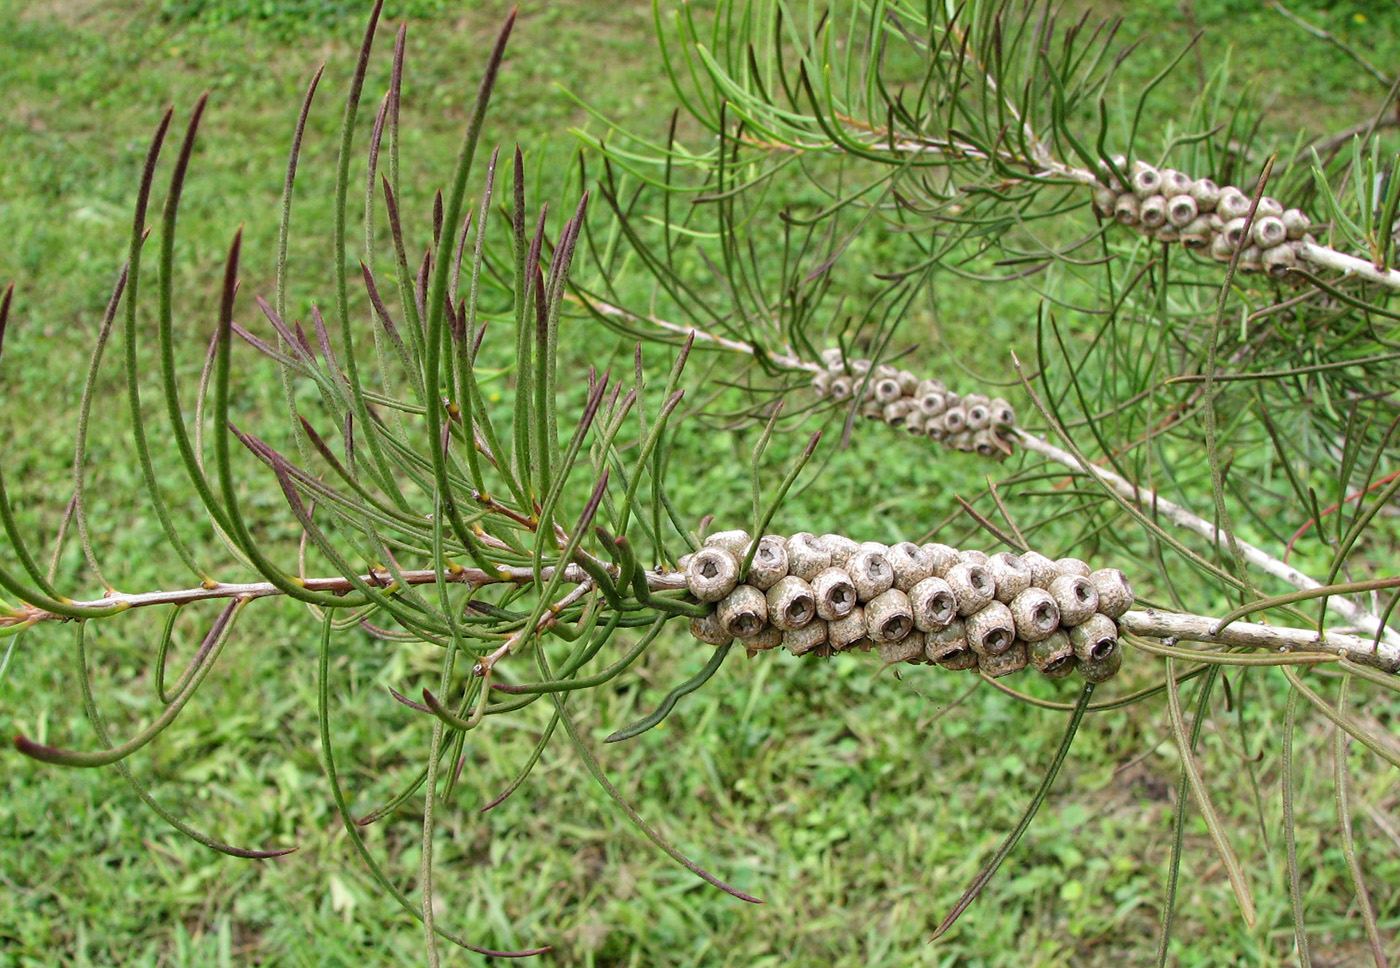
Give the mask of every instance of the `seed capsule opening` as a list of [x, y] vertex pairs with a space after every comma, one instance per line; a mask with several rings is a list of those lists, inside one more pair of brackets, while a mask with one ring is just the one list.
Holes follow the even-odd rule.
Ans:
[[983, 639], [984, 648], [990, 653], [994, 654], [1008, 650], [1014, 641], [1014, 637], [1010, 631], [1001, 628], [997, 628], [988, 632]]
[[884, 620], [878, 630], [882, 639], [886, 641], [893, 641], [903, 638], [912, 630], [912, 623], [905, 615], [895, 615]]

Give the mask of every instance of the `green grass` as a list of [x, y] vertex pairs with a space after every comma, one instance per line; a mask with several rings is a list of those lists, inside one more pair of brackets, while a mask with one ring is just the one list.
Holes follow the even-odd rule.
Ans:
[[[939, 945], [925, 940], [1020, 814], [1058, 742], [1064, 716], [1022, 705], [971, 679], [920, 667], [898, 677], [850, 657], [816, 663], [778, 654], [733, 659], [659, 728], [618, 747], [599, 740], [644, 714], [706, 657], [677, 629], [630, 674], [569, 704], [620, 790], [689, 856], [766, 904], [752, 907], [718, 893], [653, 851], [611, 807], [559, 735], [528, 785], [484, 817], [475, 810], [510, 782], [546, 722], [539, 708], [501, 719], [471, 739], [455, 808], [444, 812], [436, 846], [442, 923], [492, 948], [555, 944], [546, 962], [568, 965], [1111, 965], [1148, 963], [1155, 947], [1178, 764], [1162, 703], [1089, 716], [1046, 808], [987, 893]], [[293, 257], [295, 314], [330, 300], [329, 193], [336, 125], [359, 23], [332, 3], [305, 21], [259, 4], [0, 3], [0, 87], [13, 107], [0, 117], [0, 279], [18, 282], [18, 308], [0, 365], [0, 455], [25, 523], [50, 539], [68, 493], [69, 426], [95, 325], [121, 257], [140, 156], [163, 105], [174, 101], [178, 119], [206, 85], [214, 92], [181, 222], [179, 333], [189, 347], [182, 378], [194, 379], [212, 316], [220, 259], [235, 227], [245, 225], [245, 294], [270, 291], [282, 166], [300, 92], [317, 62], [330, 61], [305, 151]], [[157, 799], [196, 826], [239, 846], [300, 846], [295, 855], [253, 862], [213, 854], [165, 827], [112, 771], [67, 771], [0, 753], [0, 965], [394, 965], [420, 960], [421, 929], [382, 895], [353, 855], [319, 766], [315, 680], [317, 621], [298, 608], [265, 601], [249, 609], [224, 660], [178, 726], [129, 761]], [[1244, 735], [1217, 692], [1201, 763], [1260, 903], [1258, 926], [1245, 928], [1192, 805], [1174, 951], [1178, 965], [1293, 964], [1277, 790], [1283, 693], [1274, 676], [1238, 677]], [[651, 40], [649, 4], [574, 1], [524, 9], [487, 137], [527, 147], [535, 188], [557, 215], [573, 207], [568, 127], [584, 118], [555, 82], [657, 131], [670, 104]], [[955, 508], [951, 494], [980, 488], [982, 468], [901, 437], [857, 441], [782, 510], [775, 531], [840, 529], [871, 538], [917, 537]], [[357, 812], [372, 810], [412, 778], [425, 755], [429, 724], [388, 697], [435, 681], [433, 649], [389, 646], [353, 632], [337, 639], [331, 716], [346, 793]], [[446, 179], [485, 48], [506, 4], [457, 9], [424, 1], [410, 30], [406, 147], [424, 164], [405, 174], [420, 236], [434, 187]], [[189, 582], [152, 537], [118, 406], [119, 376], [109, 370], [93, 443], [93, 516], [108, 578], [126, 590]], [[1330, 787], [1330, 733], [1315, 716], [1299, 732], [1299, 839], [1317, 961], [1353, 964], [1365, 953], [1340, 859]], [[72, 670], [73, 628], [54, 625], [25, 636], [0, 683], [0, 731], [61, 745], [95, 746]], [[750, 431], [711, 430], [697, 420], [676, 434], [672, 495], [685, 514], [741, 523], [748, 516]], [[121, 736], [151, 716], [150, 662], [161, 617], [130, 615], [95, 631], [91, 658], [100, 704]], [[1357, 806], [1358, 839], [1381, 923], [1392, 940], [1400, 923], [1400, 860], [1384, 828]], [[421, 801], [365, 834], [402, 889], [415, 889]], [[943, 316], [1014, 330], [1023, 298], [958, 289], [944, 296]], [[238, 419], [278, 432], [279, 391], [248, 354]], [[565, 364], [630, 365], [628, 346], [582, 324], [569, 333]], [[1333, 96], [1349, 75], [1305, 45], [1302, 62], [1327, 67], [1304, 113], [1348, 125], [1358, 118]], [[1394, 773], [1352, 752], [1354, 802], [1395, 814]], [[245, 494], [272, 538], [286, 538], [288, 519], [270, 482], [249, 479]], [[776, 441], [766, 460], [770, 488], [802, 444], [795, 434]], [[1153, 680], [1154, 661], [1139, 655], [1109, 695]], [[1249, 12], [1238, 24], [1292, 45], [1298, 36]], [[181, 617], [185, 655], [213, 611]], [[1072, 684], [1020, 683], [1040, 696], [1073, 699]], [[61, 571], [76, 587], [98, 591], [72, 554]], [[223, 562], [213, 534], [194, 531], [199, 556]], [[1395, 705], [1377, 700], [1363, 712], [1393, 730]], [[1229, 4], [1200, 5], [1199, 17], [1235, 15]], [[388, 60], [378, 59], [368, 91], [383, 89]], [[157, 449], [160, 471], [178, 478], [175, 456]], [[176, 507], [195, 515], [189, 495], [173, 489]], [[954, 330], [949, 341], [967, 350], [976, 338]], [[1146, 28], [1136, 7], [1127, 36]], [[1149, 44], [1143, 72], [1162, 54]]]

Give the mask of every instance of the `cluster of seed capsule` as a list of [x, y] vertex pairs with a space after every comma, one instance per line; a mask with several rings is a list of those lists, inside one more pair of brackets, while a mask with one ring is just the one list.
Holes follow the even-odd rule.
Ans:
[[830, 348], [821, 353], [825, 368], [813, 375], [812, 386], [817, 395], [839, 401], [859, 398], [858, 412], [867, 419], [874, 419], [965, 452], [973, 452], [998, 459], [1010, 455], [1010, 430], [1016, 426], [1016, 412], [1006, 400], [979, 394], [958, 395], [937, 379], [920, 379], [916, 374], [887, 365], [873, 366], [869, 359], [847, 359], [839, 348]]
[[1133, 603], [1133, 592], [1123, 573], [1115, 569], [1092, 570], [1079, 559], [959, 550], [944, 544], [858, 542], [837, 534], [764, 535], [755, 543], [746, 531], [713, 533], [699, 550], [682, 559], [687, 589], [696, 600], [716, 606], [707, 616], [690, 620], [691, 633], [702, 642], [721, 646], [736, 639], [752, 653], [782, 647], [797, 655], [877, 650], [883, 662], [933, 663], [954, 670], [977, 669], [994, 678], [1033, 667], [1049, 679], [1060, 679], [1076, 671], [1085, 681], [1102, 682], [1116, 674], [1122, 661], [1117, 620]]
[[1301, 247], [1311, 240], [1311, 219], [1299, 209], [1286, 209], [1279, 201], [1266, 195], [1260, 198], [1252, 223], [1245, 225], [1252, 202], [1250, 195], [1235, 186], [1220, 187], [1208, 178], [1195, 179], [1175, 169], [1159, 169], [1139, 160], [1128, 166], [1121, 156], [1114, 158], [1114, 166], [1129, 179], [1125, 186], [1109, 164], [1100, 165], [1099, 183], [1094, 186], [1095, 211], [1163, 242], [1177, 241], [1190, 248], [1203, 251], [1216, 261], [1228, 262], [1239, 249], [1239, 270], [1252, 272], [1265, 271], [1279, 276], [1297, 263]]

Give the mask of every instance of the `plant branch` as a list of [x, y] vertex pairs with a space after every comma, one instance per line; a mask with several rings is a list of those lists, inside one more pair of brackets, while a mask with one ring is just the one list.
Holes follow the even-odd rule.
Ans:
[[[1237, 621], [1219, 630], [1220, 617], [1148, 609], [1127, 611], [1118, 621], [1124, 631], [1153, 638], [1272, 650], [1323, 652], [1392, 673], [1400, 672], [1400, 645], [1358, 635]], [[193, 588], [133, 594], [114, 592], [99, 600], [72, 603], [79, 607], [97, 607], [116, 603], [131, 608], [168, 604], [181, 605], [199, 601], [235, 599], [246, 601], [285, 594], [283, 590], [270, 582], [251, 583], [213, 583]], [[579, 565], [565, 565], [561, 581], [574, 586], [528, 630], [519, 631], [479, 664], [474, 674], [484, 675], [528, 635], [548, 630], [562, 610], [575, 603], [595, 587], [593, 580]], [[402, 582], [413, 585], [429, 584], [441, 579], [474, 587], [496, 584], [532, 585], [536, 579], [531, 567], [500, 567], [495, 573], [473, 568], [458, 568], [440, 573], [432, 568], [400, 572]], [[642, 573], [648, 591], [679, 591], [687, 588], [682, 572], [652, 570]], [[0, 628], [67, 618], [26, 604], [15, 616], [0, 616]], [[334, 594], [353, 591], [356, 581], [345, 577], [305, 578], [305, 588]], [[388, 573], [377, 572], [359, 576], [360, 583], [389, 584]], [[556, 576], [555, 566], [541, 570], [542, 581], [549, 582]], [[1212, 653], [1202, 653], [1201, 661], [1210, 661]], [[608, 565], [608, 571], [616, 576], [617, 566]]]
[[[1389, 641], [1378, 642], [1373, 638], [1338, 632], [1319, 633], [1309, 629], [1253, 623], [1236, 622], [1217, 632], [1219, 620], [1200, 615], [1167, 612], [1150, 608], [1125, 612], [1118, 620], [1121, 629], [1134, 634], [1167, 640], [1188, 641], [1289, 652], [1314, 652], [1325, 653], [1393, 673], [1400, 672], [1400, 647]], [[1211, 653], [1202, 653], [1202, 659], [1208, 660]]]

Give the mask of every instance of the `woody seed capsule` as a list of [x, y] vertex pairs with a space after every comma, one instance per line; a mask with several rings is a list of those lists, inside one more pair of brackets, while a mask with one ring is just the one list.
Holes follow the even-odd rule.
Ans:
[[1128, 192], [1120, 195], [1116, 200], [1113, 211], [1113, 217], [1120, 224], [1127, 226], [1136, 225], [1138, 221], [1139, 201], [1136, 196]]
[[1245, 244], [1246, 237], [1245, 232], [1247, 220], [1243, 217], [1237, 217], [1226, 222], [1221, 230], [1220, 237], [1233, 249]]
[[857, 592], [847, 572], [840, 568], [832, 567], [819, 572], [811, 581], [817, 616], [824, 620], [836, 620], [849, 614], [857, 606]]
[[1090, 579], [1077, 575], [1063, 575], [1051, 583], [1049, 590], [1059, 609], [1061, 623], [1065, 626], [1077, 626], [1088, 620], [1099, 609], [1099, 595], [1096, 587]]
[[1179, 194], [1168, 199], [1166, 207], [1167, 217], [1171, 224], [1180, 228], [1184, 228], [1196, 220], [1198, 213], [1197, 202], [1188, 194]]
[[731, 634], [742, 639], [756, 635], [767, 623], [767, 606], [765, 594], [751, 585], [739, 585], [719, 602], [717, 610], [721, 627]]
[[1194, 182], [1190, 176], [1178, 170], [1168, 168], [1161, 170], [1162, 183], [1161, 188], [1162, 194], [1169, 196], [1177, 196], [1189, 193]]
[[782, 631], [782, 644], [791, 654], [800, 656], [827, 642], [828, 638], [828, 627], [826, 622], [818, 620], [812, 622], [800, 629]]
[[1216, 183], [1206, 177], [1193, 181], [1189, 193], [1196, 201], [1199, 211], [1203, 213], [1208, 213], [1215, 210], [1221, 191]]
[[892, 588], [877, 596], [865, 605], [865, 614], [868, 636], [878, 643], [894, 642], [906, 636], [913, 628], [912, 611], [908, 597], [901, 591]]
[[1251, 206], [1251, 199], [1234, 186], [1227, 186], [1221, 189], [1219, 198], [1216, 204], [1215, 211], [1226, 221], [1246, 216]]
[[799, 629], [810, 623], [816, 616], [816, 602], [812, 586], [802, 579], [789, 575], [780, 580], [769, 589], [766, 596], [768, 619], [776, 627], [784, 631]]
[[1059, 576], [1059, 572], [1053, 560], [1038, 552], [1030, 551], [1023, 553], [1019, 556], [1024, 564], [1031, 570], [1032, 578], [1032, 583], [1035, 587], [1046, 588]]
[[1168, 220], [1167, 199], [1158, 193], [1141, 200], [1139, 207], [1139, 223], [1148, 229], [1156, 229], [1166, 225]]
[[978, 654], [968, 647], [948, 653], [936, 663], [941, 667], [953, 671], [962, 671], [979, 668]]
[[782, 632], [774, 626], [766, 625], [752, 635], [739, 637], [739, 642], [751, 652], [763, 651], [778, 648], [782, 643]]
[[978, 549], [965, 549], [958, 552], [960, 562], [976, 563], [985, 566], [989, 560], [989, 555], [985, 552]]
[[1255, 219], [1252, 230], [1252, 237], [1255, 244], [1264, 249], [1278, 245], [1287, 240], [1287, 228], [1281, 218], [1273, 216], [1266, 216]]
[[766, 535], [759, 540], [746, 578], [747, 582], [764, 591], [768, 590], [788, 573], [788, 563], [785, 538], [777, 535]]
[[1016, 426], [1016, 415], [1013, 407], [1003, 398], [993, 398], [990, 403], [991, 423], [994, 428], [1009, 427]]
[[1085, 562], [1079, 559], [1068, 557], [1063, 557], [1054, 561], [1060, 575], [1079, 575], [1087, 578], [1092, 571]]
[[822, 535], [817, 542], [831, 554], [831, 565], [837, 567], [844, 567], [848, 560], [859, 548], [858, 543], [843, 535], [830, 533]]
[[1004, 652], [994, 655], [976, 652], [979, 670], [990, 678], [998, 678], [1024, 670], [1028, 664], [1028, 648], [1025, 642], [1017, 640]]
[[959, 615], [965, 618], [984, 607], [994, 599], [995, 587], [992, 579], [985, 567], [974, 562], [961, 562], [946, 573], [944, 579], [950, 587], [957, 601], [957, 610]]
[[946, 398], [942, 392], [927, 391], [919, 394], [916, 399], [921, 410], [927, 417], [936, 417], [942, 414], [946, 409]]
[[1132, 190], [1138, 198], [1144, 199], [1156, 194], [1162, 189], [1162, 177], [1160, 172], [1154, 167], [1142, 161], [1135, 161], [1132, 165], [1129, 172], [1129, 179]]
[[1123, 572], [1117, 569], [1106, 568], [1097, 570], [1089, 575], [1089, 579], [1096, 587], [1099, 597], [1098, 611], [1110, 618], [1116, 620], [1133, 605], [1134, 594]]
[[900, 398], [892, 402], [883, 405], [882, 413], [883, 421], [893, 427], [902, 426], [913, 405], [911, 401], [904, 398]]
[[733, 636], [721, 627], [716, 612], [712, 612], [702, 617], [692, 617], [689, 623], [690, 631], [693, 637], [705, 643], [718, 646], [727, 644], [733, 640]]
[[1056, 602], [1051, 593], [1044, 589], [1031, 587], [1017, 595], [1009, 604], [1017, 635], [1027, 643], [1034, 643], [1044, 639], [1059, 628], [1061, 617]]
[[942, 577], [961, 560], [957, 550], [948, 545], [934, 542], [925, 544], [920, 547], [920, 558], [927, 562], [932, 576], [937, 577]]
[[878, 644], [878, 653], [883, 663], [887, 665], [903, 662], [923, 661], [925, 649], [924, 637], [922, 633], [917, 631], [912, 631], [903, 638], [893, 642], [882, 642]]
[[1287, 273], [1288, 269], [1297, 265], [1298, 255], [1295, 245], [1300, 243], [1285, 243], [1265, 250], [1261, 261], [1265, 271], [1274, 276], [1281, 276]]
[[1075, 671], [1076, 661], [1068, 634], [1061, 630], [1056, 630], [1045, 638], [1029, 646], [1029, 661], [1041, 674], [1050, 679], [1061, 679]]
[[1209, 254], [1212, 259], [1218, 262], [1228, 262], [1234, 257], [1235, 247], [1221, 231], [1214, 235], [1210, 245]]
[[1106, 681], [1116, 675], [1121, 668], [1122, 654], [1120, 649], [1116, 647], [1102, 659], [1090, 662], [1078, 661], [1077, 670], [1085, 682], [1100, 683]]
[[967, 417], [967, 427], [974, 432], [984, 430], [991, 426], [991, 411], [988, 404], [978, 403], [973, 403], [965, 406]]
[[856, 590], [859, 601], [867, 602], [893, 587], [894, 577], [893, 568], [883, 553], [871, 550], [863, 550], [852, 556], [847, 565], [847, 571]]
[[1297, 208], [1285, 210], [1280, 217], [1286, 227], [1287, 237], [1291, 240], [1301, 240], [1308, 232], [1311, 226], [1311, 222], [1307, 215]]
[[829, 393], [833, 400], [842, 401], [850, 398], [853, 392], [853, 387], [851, 379], [844, 375], [839, 375], [830, 379], [829, 386]]
[[986, 567], [993, 580], [995, 587], [994, 595], [999, 602], [1008, 603], [1031, 586], [1032, 572], [1017, 555], [1006, 552], [999, 552], [989, 557]]
[[748, 532], [740, 529], [717, 532], [708, 536], [703, 543], [707, 547], [719, 547], [723, 548], [740, 561], [746, 556], [752, 540]]
[[886, 556], [894, 571], [894, 587], [906, 593], [918, 582], [931, 574], [931, 563], [920, 556], [920, 547], [910, 542], [902, 542], [891, 546]]
[[1004, 454], [998, 440], [990, 429], [983, 429], [972, 434], [972, 451], [982, 457], [1000, 459]]
[[866, 636], [867, 627], [863, 608], [857, 605], [844, 617], [828, 622], [828, 641], [834, 650], [840, 651], [846, 649]]
[[997, 655], [1010, 649], [1016, 637], [1016, 628], [1011, 611], [1005, 604], [993, 601], [980, 610], [967, 617], [965, 621], [968, 643], [974, 651], [991, 655]]
[[1193, 249], [1201, 249], [1209, 247], [1213, 238], [1213, 230], [1209, 218], [1200, 216], [1179, 229], [1179, 240], [1187, 247]]
[[965, 429], [967, 425], [967, 418], [966, 411], [960, 406], [948, 408], [942, 415], [943, 428], [950, 434], [955, 434]]
[[1118, 629], [1114, 621], [1102, 613], [1097, 613], [1087, 621], [1069, 630], [1070, 640], [1076, 656], [1082, 663], [1099, 662], [1106, 658], [1117, 647]]
[[893, 378], [885, 378], [874, 381], [874, 393], [876, 401], [882, 404], [888, 404], [901, 399], [903, 395], [897, 380]]
[[931, 576], [915, 584], [908, 593], [915, 627], [925, 632], [934, 632], [946, 628], [957, 619], [957, 600], [951, 588], [944, 579]]
[[925, 655], [929, 662], [940, 662], [949, 655], [957, 652], [970, 651], [966, 636], [965, 624], [962, 619], [954, 618], [950, 624], [942, 629], [925, 633]]
[[806, 532], [799, 532], [789, 537], [786, 543], [789, 573], [809, 582], [818, 573], [831, 565], [831, 554], [813, 534]]
[[701, 602], [717, 602], [733, 591], [738, 582], [739, 563], [728, 550], [718, 547], [704, 547], [690, 556], [685, 569], [687, 589]]
[[842, 351], [839, 347], [830, 347], [821, 351], [820, 356], [822, 363], [826, 365], [828, 369], [839, 369], [844, 367], [844, 355]]

